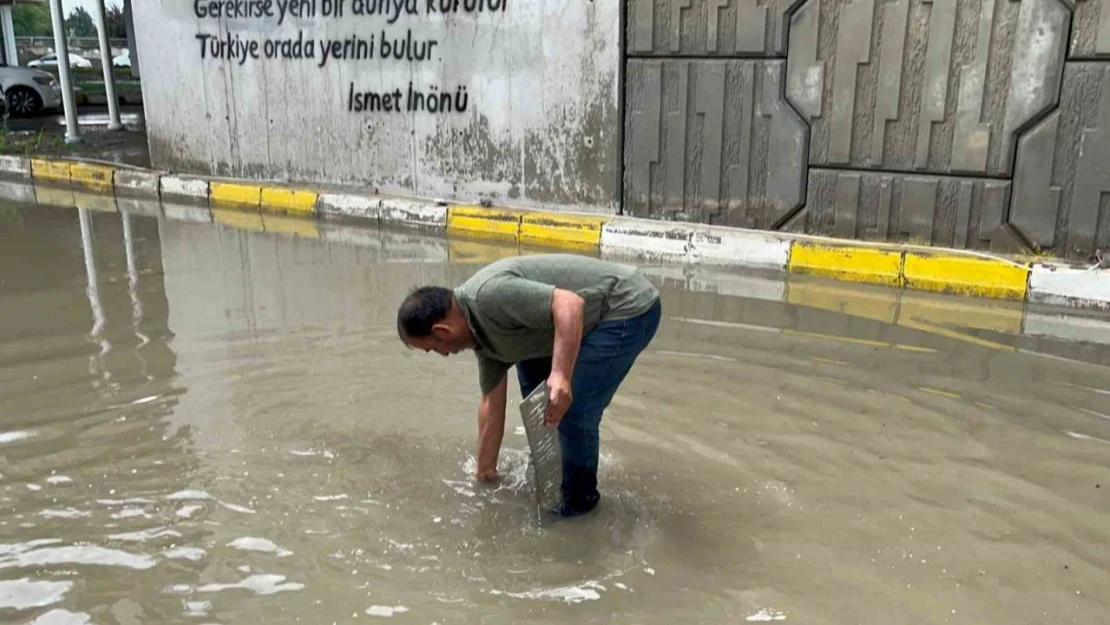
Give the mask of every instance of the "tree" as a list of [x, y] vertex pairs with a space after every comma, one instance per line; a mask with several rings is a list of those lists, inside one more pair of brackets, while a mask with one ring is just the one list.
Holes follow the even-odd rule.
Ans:
[[12, 14], [14, 36], [19, 37], [46, 37], [52, 35], [52, 25], [49, 5], [45, 3], [19, 4], [13, 7]]
[[65, 28], [70, 35], [76, 37], [97, 37], [97, 32], [93, 18], [83, 7], [77, 7], [72, 11], [70, 15], [65, 21]]
[[117, 4], [107, 8], [106, 18], [108, 34], [109, 38], [118, 39], [125, 39], [127, 35], [125, 16], [123, 9]]

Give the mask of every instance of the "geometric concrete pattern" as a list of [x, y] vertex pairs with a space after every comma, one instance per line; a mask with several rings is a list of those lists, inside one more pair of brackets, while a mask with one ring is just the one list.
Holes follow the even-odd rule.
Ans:
[[876, 240], [899, 241], [1001, 252], [1033, 249], [1082, 259], [1110, 246], [1110, 0], [908, 0], [627, 0], [624, 162], [624, 212], [631, 215]]

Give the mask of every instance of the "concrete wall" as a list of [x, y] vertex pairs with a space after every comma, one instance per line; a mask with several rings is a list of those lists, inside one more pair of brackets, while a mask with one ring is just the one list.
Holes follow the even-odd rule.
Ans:
[[1083, 259], [1110, 243], [1110, 0], [1086, 0], [1074, 6], [1059, 0], [628, 0], [624, 209], [636, 215], [785, 230], [832, 236], [1009, 252], [1040, 250]]
[[[480, 198], [521, 205], [616, 211], [619, 204], [619, 0], [564, 3], [535, 0], [317, 0], [310, 2], [259, 0], [238, 5], [269, 9], [270, 15], [209, 17], [207, 0], [144, 0], [133, 5], [153, 163], [157, 166], [192, 172], [251, 178], [359, 184], [389, 192], [474, 201]], [[428, 106], [410, 113], [408, 106], [422, 101], [408, 91], [450, 95], [450, 112]], [[373, 92], [372, 105], [404, 110], [361, 110], [361, 94]], [[382, 58], [383, 42], [389, 42], [390, 58]], [[364, 51], [349, 42], [352, 37], [367, 45]], [[404, 45], [400, 61], [391, 52]], [[393, 94], [386, 104], [380, 94]]]
[[[391, 25], [381, 16], [348, 15], [307, 19], [198, 19], [189, 0], [152, 0], [135, 5], [143, 62], [159, 69], [143, 79], [154, 162], [160, 166], [257, 178], [348, 182], [419, 195], [593, 211], [881, 241], [908, 242], [1000, 252], [1043, 252], [1087, 260], [1110, 242], [1110, 0], [802, 0], [622, 0], [579, 3], [508, 0], [503, 11], [427, 15], [428, 0], [393, 4], [418, 10]], [[318, 40], [410, 31], [438, 43], [436, 58], [427, 62], [248, 60], [201, 59], [197, 33], [257, 39], [310, 35]], [[349, 92], [406, 87], [411, 77], [416, 86], [466, 87], [471, 102], [465, 114], [350, 112]]]

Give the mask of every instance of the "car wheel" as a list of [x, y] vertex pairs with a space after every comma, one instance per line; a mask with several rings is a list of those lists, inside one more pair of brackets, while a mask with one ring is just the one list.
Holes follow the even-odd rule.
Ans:
[[15, 115], [22, 116], [30, 116], [41, 112], [43, 105], [42, 97], [32, 89], [22, 86], [15, 86], [8, 90], [7, 98], [11, 112]]

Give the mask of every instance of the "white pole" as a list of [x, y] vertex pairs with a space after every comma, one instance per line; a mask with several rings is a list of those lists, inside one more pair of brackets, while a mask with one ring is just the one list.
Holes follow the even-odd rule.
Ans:
[[61, 0], [50, 0], [50, 4], [56, 56], [58, 63], [58, 69], [61, 84], [67, 131], [65, 139], [66, 143], [77, 143], [81, 141], [79, 134], [74, 98], [70, 76], [68, 44], [64, 27], [64, 16]]
[[19, 66], [18, 53], [14, 32], [14, 26], [12, 18], [12, 5], [4, 5], [0, 7], [0, 24], [3, 30], [4, 47], [7, 64], [12, 67]]
[[123, 128], [121, 122], [113, 68], [111, 51], [108, 38], [106, 12], [104, 0], [98, 0], [96, 7], [96, 18], [100, 51], [109, 113], [109, 130], [119, 130]]

